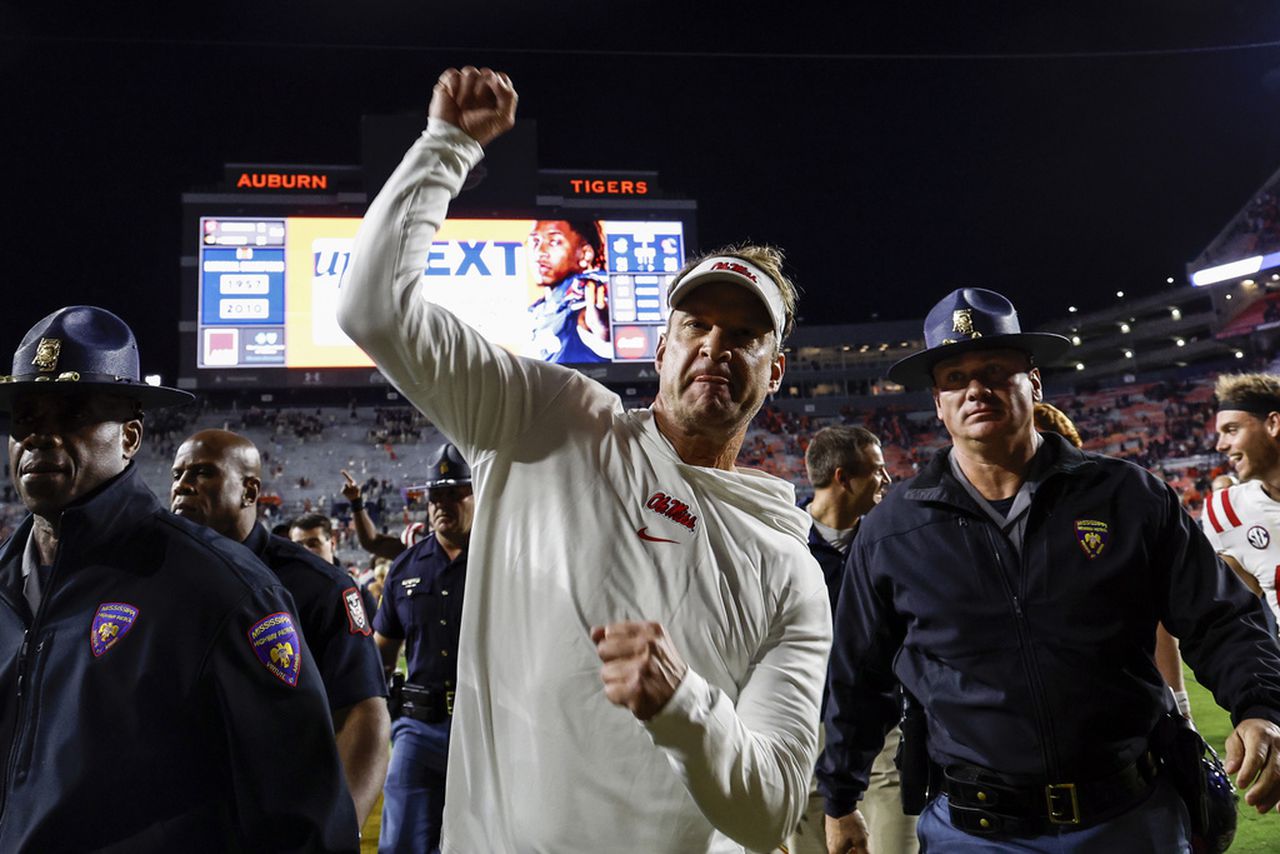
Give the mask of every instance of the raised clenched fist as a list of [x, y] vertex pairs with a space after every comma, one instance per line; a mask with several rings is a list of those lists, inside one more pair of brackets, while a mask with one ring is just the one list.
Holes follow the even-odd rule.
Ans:
[[641, 721], [648, 721], [665, 706], [681, 683], [688, 669], [662, 625], [656, 622], [623, 622], [592, 628], [591, 636], [603, 665], [601, 675], [607, 698], [614, 704], [627, 707]]
[[486, 68], [468, 66], [461, 69], [449, 69], [441, 74], [434, 88], [429, 111], [429, 116], [449, 122], [464, 131], [483, 146], [511, 128], [514, 124], [518, 96], [506, 74]]

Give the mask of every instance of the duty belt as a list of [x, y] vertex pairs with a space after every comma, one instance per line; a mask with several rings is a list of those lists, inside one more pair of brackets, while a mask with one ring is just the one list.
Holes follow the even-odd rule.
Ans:
[[954, 826], [968, 833], [981, 836], [1038, 836], [1055, 829], [1072, 829], [1091, 825], [1125, 811], [1149, 793], [1160, 770], [1159, 763], [1150, 751], [1145, 751], [1136, 761], [1113, 774], [1101, 779], [1078, 783], [1069, 782], [1044, 785], [1011, 785], [986, 769], [964, 765], [947, 767], [942, 775], [942, 790], [948, 797], [951, 820]]
[[438, 687], [422, 686], [404, 682], [401, 674], [397, 673], [393, 678], [390, 690], [390, 705], [393, 719], [403, 716], [427, 723], [440, 723], [450, 718], [453, 711], [454, 691]]

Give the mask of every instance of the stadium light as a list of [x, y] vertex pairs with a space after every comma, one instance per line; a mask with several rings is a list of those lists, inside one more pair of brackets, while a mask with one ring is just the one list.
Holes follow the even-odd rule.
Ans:
[[1122, 299], [1125, 295], [1123, 290], [1117, 290], [1116, 293], [1116, 297]]
[[1081, 346], [1082, 340], [1079, 335], [1074, 335], [1071, 337], [1071, 341], [1074, 346]]
[[1185, 339], [1179, 337], [1175, 339], [1175, 343], [1177, 347], [1185, 347], [1186, 343]]
[[1130, 359], [1134, 357], [1134, 353], [1131, 349], [1127, 349], [1123, 351], [1125, 359]]
[[1174, 277], [1167, 277], [1166, 282], [1168, 284], [1174, 284], [1175, 280]]
[[162, 383], [162, 377], [158, 374], [148, 374], [143, 378], [146, 385], [159, 387]]
[[1131, 328], [1128, 322], [1122, 322], [1119, 327], [1122, 334], [1127, 334], [1131, 332]]
[[1234, 354], [1235, 359], [1243, 359], [1244, 355], [1243, 351], [1237, 350]]
[[1068, 307], [1068, 312], [1071, 313], [1076, 313], [1078, 310], [1076, 306], [1073, 305]]
[[1081, 371], [1085, 370], [1085, 364], [1082, 362], [1077, 362], [1075, 366], [1077, 371]]
[[1224, 295], [1226, 300], [1230, 300], [1233, 298], [1233, 294], [1228, 293]]
[[1182, 313], [1178, 307], [1172, 307], [1171, 310], [1171, 316], [1172, 320], [1176, 321], [1180, 321], [1182, 318]]
[[1255, 274], [1262, 268], [1264, 256], [1258, 255], [1194, 272], [1192, 276], [1192, 284], [1196, 286], [1203, 286]]

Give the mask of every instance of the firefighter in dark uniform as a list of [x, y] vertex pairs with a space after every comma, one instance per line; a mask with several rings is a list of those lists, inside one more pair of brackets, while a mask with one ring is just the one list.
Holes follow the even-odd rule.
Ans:
[[381, 605], [374, 620], [375, 639], [388, 673], [395, 667], [402, 645], [407, 644], [407, 677], [393, 676], [391, 694], [393, 752], [384, 794], [379, 852], [430, 852], [438, 849], [444, 805], [445, 771], [456, 674], [456, 663], [469, 538], [474, 509], [470, 469], [454, 445], [446, 444], [430, 467], [425, 489], [431, 535], [400, 555], [386, 577]]
[[294, 597], [304, 637], [317, 660], [334, 721], [335, 736], [346, 779], [354, 799], [358, 821], [363, 824], [372, 809], [386, 777], [390, 723], [386, 701], [386, 683], [372, 635], [371, 620], [360, 591], [349, 575], [295, 542], [271, 535], [257, 520], [257, 500], [262, 486], [259, 450], [247, 438], [226, 430], [204, 430], [188, 438], [179, 448], [172, 465], [171, 511], [246, 546], [268, 566]]
[[75, 305], [50, 314], [29, 331], [14, 354], [12, 374], [0, 379], [0, 408], [10, 416], [9, 458], [15, 489], [30, 513], [0, 552], [0, 852], [94, 851], [99, 852], [356, 851], [359, 828], [333, 740], [331, 719], [314, 659], [299, 630], [293, 599], [249, 550], [172, 514], [147, 488], [132, 461], [141, 448], [143, 410], [185, 403], [190, 394], [140, 383], [136, 342], [126, 323], [103, 309]]

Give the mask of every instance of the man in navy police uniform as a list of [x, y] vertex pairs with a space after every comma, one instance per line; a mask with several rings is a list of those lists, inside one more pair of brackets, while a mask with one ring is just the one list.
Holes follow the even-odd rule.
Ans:
[[0, 852], [96, 851], [100, 852], [355, 851], [359, 831], [332, 737], [332, 726], [318, 670], [298, 628], [293, 601], [282, 585], [247, 549], [174, 515], [146, 488], [133, 461], [141, 446], [143, 410], [187, 402], [190, 394], [140, 383], [135, 336], [122, 320], [101, 308], [74, 306], [47, 315], [29, 331], [14, 354], [12, 372], [0, 382], [0, 408], [10, 415], [9, 459], [16, 492], [30, 513], [0, 552]]
[[386, 701], [386, 685], [365, 602], [351, 576], [295, 542], [271, 535], [257, 519], [257, 501], [262, 485], [260, 452], [249, 439], [228, 431], [213, 429], [196, 432], [179, 446], [172, 465], [171, 511], [246, 546], [281, 580], [295, 600], [304, 638], [317, 660], [335, 727], [335, 736], [348, 787], [352, 792], [358, 820], [362, 825], [375, 804], [386, 776], [390, 724]]
[[401, 647], [407, 642], [407, 681], [393, 688], [393, 754], [384, 794], [380, 852], [425, 852], [438, 850], [443, 815], [446, 765], [470, 529], [474, 511], [470, 469], [454, 445], [446, 443], [431, 466], [425, 486], [431, 534], [402, 554], [389, 571], [383, 589], [383, 599], [374, 621], [375, 639], [388, 672], [396, 666]]
[[917, 822], [922, 849], [951, 851], [1162, 852], [1189, 850], [1189, 816], [1153, 743], [1174, 705], [1152, 657], [1157, 622], [1179, 638], [1184, 658], [1232, 716], [1226, 772], [1237, 773], [1247, 803], [1264, 813], [1280, 802], [1280, 650], [1266, 631], [1260, 604], [1227, 569], [1167, 484], [1131, 463], [1077, 450], [1060, 436], [1035, 432], [1032, 405], [1043, 397], [1038, 367], [1070, 347], [1060, 335], [1021, 332], [1013, 304], [996, 292], [964, 287], [935, 304], [924, 324], [925, 349], [892, 366], [889, 377], [908, 387], [932, 387], [937, 414], [953, 440], [918, 475], [894, 489], [863, 522], [851, 551], [837, 609], [826, 713], [827, 743], [817, 771], [826, 802], [828, 847], [832, 852], [867, 851], [866, 826], [857, 807], [883, 736], [901, 718], [893, 687], [898, 680], [923, 708], [928, 756], [936, 766], [939, 791]]

